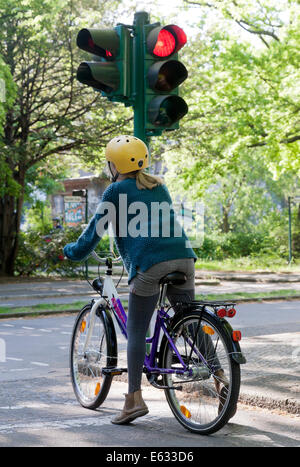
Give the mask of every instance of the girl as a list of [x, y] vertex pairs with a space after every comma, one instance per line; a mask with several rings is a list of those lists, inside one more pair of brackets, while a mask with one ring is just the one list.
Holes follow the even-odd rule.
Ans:
[[116, 424], [124, 424], [148, 413], [148, 409], [141, 395], [141, 384], [143, 365], [146, 349], [146, 335], [159, 294], [159, 282], [162, 277], [171, 272], [178, 271], [185, 273], [187, 280], [182, 286], [168, 286], [168, 298], [171, 304], [177, 301], [190, 300], [194, 298], [194, 263], [196, 256], [184, 232], [176, 221], [169, 192], [161, 179], [144, 172], [149, 163], [149, 155], [147, 147], [140, 139], [125, 134], [111, 139], [106, 148], [106, 157], [113, 182], [105, 191], [96, 213], [85, 230], [75, 243], [65, 245], [64, 252], [69, 259], [81, 261], [88, 256], [100, 240], [110, 220], [113, 225], [116, 244], [128, 272], [128, 281], [130, 286], [127, 327], [128, 337], [127, 352], [128, 374], [128, 392], [125, 396], [124, 410], [111, 421]]

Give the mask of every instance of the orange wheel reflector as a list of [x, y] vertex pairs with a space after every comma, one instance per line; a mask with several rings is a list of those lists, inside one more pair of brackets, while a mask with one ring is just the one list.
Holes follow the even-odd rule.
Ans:
[[180, 406], [180, 410], [183, 415], [187, 418], [191, 418], [191, 414], [189, 410], [184, 406], [182, 406], [184, 405]]
[[205, 324], [202, 328], [203, 332], [209, 335], [213, 335], [215, 332], [210, 326], [206, 325]]
[[240, 341], [242, 337], [241, 332], [242, 331], [236, 330], [232, 332], [232, 337], [234, 341]]
[[99, 382], [98, 382], [95, 389], [95, 396], [97, 396], [99, 394], [101, 386]]
[[84, 319], [81, 324], [80, 331], [82, 333], [85, 331], [86, 327], [86, 322]]

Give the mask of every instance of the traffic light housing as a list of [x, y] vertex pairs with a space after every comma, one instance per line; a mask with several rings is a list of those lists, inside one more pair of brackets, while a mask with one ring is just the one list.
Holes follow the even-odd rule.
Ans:
[[119, 25], [112, 29], [89, 29], [85, 28], [80, 30], [77, 36], [77, 45], [80, 49], [93, 54], [92, 61], [86, 61], [81, 63], [77, 71], [77, 79], [82, 83], [92, 87], [95, 90], [100, 91], [102, 95], [113, 101], [118, 101], [130, 105], [130, 100], [132, 92], [132, 85], [131, 72], [132, 68], [131, 59], [131, 37], [130, 32], [124, 25]]
[[81, 63], [77, 71], [77, 79], [82, 83], [102, 93], [102, 95], [112, 101], [122, 102], [127, 106], [132, 106], [134, 115], [134, 135], [148, 144], [151, 136], [159, 135], [165, 130], [173, 130], [179, 128], [179, 121], [188, 113], [188, 107], [184, 99], [179, 96], [179, 86], [184, 82], [188, 75], [186, 68], [178, 59], [178, 52], [187, 42], [186, 34], [179, 26], [172, 24], [163, 26], [159, 23], [150, 24], [149, 15], [145, 12], [135, 12], [133, 25], [118, 24], [114, 29], [82, 29], [77, 36], [77, 44], [80, 49], [92, 54], [92, 61], [85, 61]]
[[188, 107], [185, 101], [179, 95], [179, 85], [183, 83], [188, 75], [186, 68], [178, 59], [178, 51], [186, 44], [187, 40], [186, 35], [182, 29], [176, 25], [161, 26], [156, 24], [152, 25], [148, 24], [144, 26], [145, 47], [144, 56], [144, 70], [145, 82], [144, 87], [145, 91], [144, 110], [145, 127], [148, 134], [159, 134], [164, 130], [173, 130], [179, 127], [179, 121], [188, 111]]

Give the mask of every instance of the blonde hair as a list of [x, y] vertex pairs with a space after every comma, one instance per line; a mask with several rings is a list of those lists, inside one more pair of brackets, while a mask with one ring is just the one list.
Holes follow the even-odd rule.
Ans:
[[160, 177], [152, 175], [146, 172], [143, 169], [136, 172], [135, 171], [136, 184], [137, 188], [141, 190], [142, 189], [150, 189], [150, 190], [164, 183], [162, 179]]

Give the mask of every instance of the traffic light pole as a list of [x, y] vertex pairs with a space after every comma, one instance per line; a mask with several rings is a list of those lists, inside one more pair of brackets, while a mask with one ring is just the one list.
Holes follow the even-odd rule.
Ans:
[[288, 237], [289, 249], [289, 260], [288, 264], [291, 265], [292, 261], [292, 225], [291, 206], [291, 198], [289, 195], [288, 200], [288, 208], [289, 226], [289, 233]]
[[[144, 25], [149, 23], [149, 14], [145, 12], [136, 12], [134, 16], [134, 36], [133, 49], [134, 85], [134, 104], [133, 108], [134, 112], [134, 136], [142, 140], [147, 145], [149, 152], [149, 165], [150, 163], [150, 138], [146, 136], [144, 109], [144, 98], [145, 94], [144, 85]], [[146, 351], [150, 353], [150, 344], [146, 344]], [[150, 338], [150, 328], [147, 331], [147, 338]]]
[[145, 12], [136, 12], [134, 16], [134, 32], [133, 51], [134, 81], [133, 85], [134, 89], [134, 136], [135, 136], [145, 142], [145, 144], [149, 145], [149, 139], [146, 135], [144, 109], [144, 74], [144, 25], [149, 23], [149, 14]]

